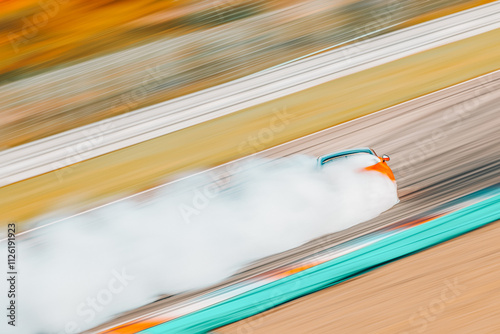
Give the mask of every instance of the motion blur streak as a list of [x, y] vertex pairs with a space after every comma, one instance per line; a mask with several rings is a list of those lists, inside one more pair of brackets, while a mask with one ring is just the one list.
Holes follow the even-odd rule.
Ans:
[[43, 332], [64, 331], [67, 324], [76, 324], [79, 331], [90, 328], [118, 314], [155, 301], [160, 297], [202, 288], [221, 282], [244, 266], [260, 258], [291, 249], [320, 236], [339, 231], [372, 218], [393, 206], [398, 200], [395, 186], [385, 175], [358, 171], [367, 165], [366, 159], [354, 159], [318, 169], [314, 157], [297, 156], [274, 161], [258, 160], [246, 162], [220, 190], [218, 185], [209, 183], [208, 175], [201, 175], [176, 183], [157, 192], [150, 198], [125, 201], [30, 233], [18, 246], [23, 256], [22, 271], [24, 280], [19, 312], [31, 320], [20, 324], [24, 332]]
[[[79, 163], [86, 160], [185, 129], [201, 123], [245, 110], [249, 113], [256, 114], [248, 108], [255, 108], [264, 103], [283, 98], [316, 86], [412, 55], [475, 36], [481, 41], [484, 37], [483, 33], [499, 29], [500, 2], [461, 12], [440, 20], [433, 21], [355, 44], [348, 47], [333, 50], [277, 68], [267, 70], [206, 90], [133, 111], [121, 116], [112, 118], [104, 122], [99, 122], [13, 148], [0, 153], [0, 167], [5, 171], [0, 180], [0, 187]], [[250, 145], [242, 145], [238, 149], [245, 150]], [[331, 99], [331, 104], [338, 104], [337, 99]], [[336, 117], [344, 114], [339, 108]], [[326, 121], [331, 125], [333, 118]], [[62, 171], [57, 174], [65, 175]], [[444, 73], [439, 79], [443, 79]], [[241, 127], [240, 122], [236, 126]], [[455, 48], [453, 54], [457, 53]]]
[[125, 1], [99, 0], [3, 0], [0, 21], [0, 76], [0, 142], [7, 147], [11, 147], [138, 108], [150, 105], [229, 81], [270, 67], [327, 47], [365, 38], [486, 3], [492, 0], [439, 0], [420, 2], [405, 0], [353, 0], [341, 1], [319, 0], [207, 0], [163, 1], [147, 0]]

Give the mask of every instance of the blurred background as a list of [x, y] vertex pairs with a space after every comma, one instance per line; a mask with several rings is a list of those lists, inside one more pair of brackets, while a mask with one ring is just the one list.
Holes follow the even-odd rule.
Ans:
[[[333, 333], [500, 333], [498, 286], [500, 282], [498, 232], [500, 193], [500, 93], [500, 1], [485, 0], [255, 0], [0, 0], [0, 192], [1, 252], [7, 252], [7, 224], [16, 224], [19, 259], [19, 328], [1, 327], [1, 333]], [[333, 186], [314, 173], [317, 156], [355, 147], [370, 147], [389, 156], [398, 189], [395, 195], [392, 182], [358, 176], [359, 166], [344, 165], [331, 175]], [[395, 247], [369, 259], [348, 260], [366, 265], [333, 280], [340, 271], [336, 266], [328, 277], [313, 283], [315, 269], [387, 238], [401, 237]], [[235, 296], [242, 296], [241, 307], [218, 312], [220, 304], [229, 305]], [[281, 287], [271, 291], [243, 299], [267, 284]], [[119, 290], [110, 286], [121, 281]]]
[[[485, 3], [490, 1], [464, 0], [415, 1], [376, 0], [346, 1], [315, 0], [311, 1], [281, 1], [277, 0], [255, 1], [233, 0], [189, 1], [30, 1], [3, 0], [0, 26], [2, 30], [0, 74], [1, 93], [0, 100], [0, 141], [7, 148], [51, 135], [112, 116], [190, 93], [248, 75], [302, 56], [355, 42]], [[141, 91], [126, 100], [122, 97], [140, 87]]]

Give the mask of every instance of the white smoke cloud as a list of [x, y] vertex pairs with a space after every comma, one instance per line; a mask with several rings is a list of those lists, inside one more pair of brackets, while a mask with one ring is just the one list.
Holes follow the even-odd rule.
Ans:
[[322, 170], [317, 169], [313, 157], [296, 156], [273, 161], [255, 160], [241, 164], [239, 172], [216, 182], [206, 173], [191, 177], [150, 193], [148, 198], [126, 200], [35, 231], [22, 240], [18, 240], [19, 266], [18, 326], [14, 329], [4, 324], [1, 333], [76, 333], [104, 322], [121, 313], [157, 300], [161, 296], [175, 294], [209, 286], [222, 281], [252, 261], [296, 247], [314, 238], [344, 229], [374, 217], [393, 206], [398, 201], [395, 186], [389, 179], [377, 172], [359, 172], [361, 168], [371, 163], [370, 156], [329, 164]]

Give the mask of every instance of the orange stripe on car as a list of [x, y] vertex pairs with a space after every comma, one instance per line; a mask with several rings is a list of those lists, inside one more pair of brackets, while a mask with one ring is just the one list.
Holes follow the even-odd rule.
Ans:
[[384, 162], [380, 162], [378, 163], [364, 168], [364, 170], [371, 171], [376, 171], [383, 174], [387, 176], [393, 181], [395, 181], [395, 178], [393, 173], [389, 166]]

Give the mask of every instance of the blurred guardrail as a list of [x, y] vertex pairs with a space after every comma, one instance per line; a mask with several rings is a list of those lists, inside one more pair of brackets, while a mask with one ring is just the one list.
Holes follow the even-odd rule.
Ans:
[[[143, 24], [133, 21], [129, 32], [120, 37], [133, 40], [137, 34], [156, 33], [162, 29], [170, 31], [153, 42], [69, 66], [61, 55], [73, 54], [75, 50], [67, 50], [46, 60], [27, 64], [21, 62], [38, 54], [51, 55], [58, 50], [49, 45], [24, 52], [20, 47], [20, 64], [26, 64], [1, 75], [4, 83], [0, 88], [0, 142], [5, 148], [14, 146], [106, 118], [229, 81], [311, 53], [372, 37], [404, 26], [412, 20], [425, 20], [427, 15], [441, 15], [490, 1], [444, 0], [419, 2], [407, 0], [316, 1], [246, 0], [186, 1], [190, 7], [171, 20], [148, 17]], [[82, 45], [77, 54], [94, 54], [96, 47], [106, 49], [106, 44], [99, 40], [91, 41], [89, 45]], [[175, 33], [175, 27], [185, 28], [182, 33]], [[55, 13], [48, 23], [60, 19]]]
[[475, 35], [494, 29], [500, 28], [500, 3], [493, 3], [409, 28], [383, 36], [355, 44], [348, 48], [339, 48], [308, 58], [242, 78], [238, 80], [156, 105], [138, 110], [113, 118], [0, 152], [2, 175], [0, 186], [12, 183], [70, 165], [151, 139], [268, 101], [284, 96], [372, 67], [386, 63], [412, 54]]

